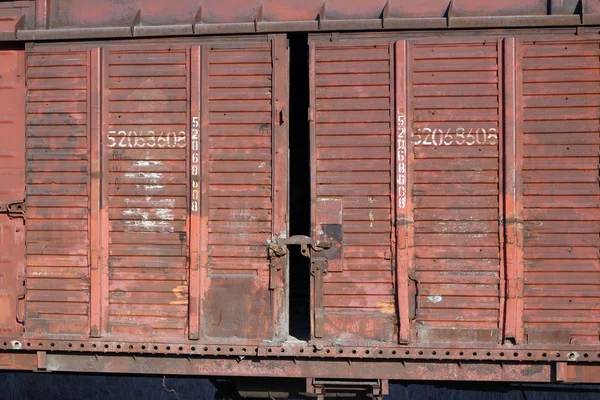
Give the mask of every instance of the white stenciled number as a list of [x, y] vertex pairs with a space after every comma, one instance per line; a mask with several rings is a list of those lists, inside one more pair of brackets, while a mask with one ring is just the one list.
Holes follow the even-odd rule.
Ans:
[[112, 130], [107, 134], [108, 141], [107, 146], [110, 148], [152, 148], [156, 147], [163, 148], [187, 148], [187, 136], [185, 131], [167, 131], [169, 132], [161, 131], [159, 132], [151, 130], [147, 131], [136, 131]]
[[111, 148], [115, 147], [116, 143], [117, 143], [115, 138], [114, 137], [116, 133], [116, 131], [109, 131], [108, 137], [109, 143], [108, 142], [108, 147]]
[[466, 143], [468, 146], [472, 146], [475, 142], [475, 137], [472, 132], [472, 128], [467, 135], [466, 137], [467, 137]]
[[406, 208], [406, 148], [406, 125], [405, 116], [399, 113], [397, 123], [397, 181], [398, 203], [398, 208]]
[[496, 129], [492, 128], [488, 130], [487, 135], [487, 141], [490, 143], [488, 144], [494, 145], [498, 144], [498, 133]]
[[[192, 117], [191, 142], [191, 179], [192, 183], [191, 198], [191, 212], [198, 212], [199, 202], [199, 170], [200, 164], [199, 141], [199, 117]], [[180, 132], [180, 135], [177, 140], [177, 145], [180, 147], [185, 147], [185, 132]]]
[[186, 132], [184, 131], [180, 131], [176, 142], [177, 143], [177, 147], [181, 148], [185, 148], [186, 146]]
[[424, 145], [432, 145], [431, 139], [432, 133], [431, 129], [427, 128], [424, 128], [422, 132], [426, 134], [426, 136], [422, 143]]
[[448, 130], [447, 133], [444, 134], [442, 143], [447, 146], [451, 145], [453, 140], [452, 135], [450, 132], [450, 130]]
[[412, 133], [413, 142], [415, 145], [434, 146], [445, 146], [456, 145], [460, 146], [465, 145], [469, 146], [478, 145], [497, 145], [499, 142], [499, 136], [496, 128], [470, 128], [468, 132], [462, 127], [444, 129], [425, 127]]

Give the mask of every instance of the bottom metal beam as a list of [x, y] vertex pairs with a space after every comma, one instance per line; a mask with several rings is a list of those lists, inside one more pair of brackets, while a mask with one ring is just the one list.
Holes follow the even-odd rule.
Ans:
[[507, 363], [492, 362], [414, 361], [376, 360], [365, 361], [301, 359], [287, 358], [267, 358], [249, 357], [245, 358], [161, 356], [147, 355], [126, 355], [29, 352], [0, 353], [0, 370], [21, 370], [57, 372], [104, 373], [211, 376], [216, 377], [275, 377], [298, 378], [316, 377], [320, 379], [363, 379], [450, 381], [529, 382], [546, 383], [554, 382], [573, 383], [600, 383], [600, 363], [577, 364], [562, 362], [537, 363], [533, 362]]
[[[388, 360], [370, 361], [282, 359], [248, 358], [229, 358], [205, 357], [190, 358], [184, 357], [71, 354], [46, 353], [45, 371], [54, 372], [106, 373], [177, 375], [269, 377], [307, 378], [314, 377], [329, 379], [377, 379], [400, 380], [467, 381], [552, 382], [556, 380], [554, 370], [551, 363], [520, 363], [442, 362], [437, 361], [401, 362]], [[35, 353], [15, 353], [0, 354], [0, 369], [38, 370], [38, 359]]]

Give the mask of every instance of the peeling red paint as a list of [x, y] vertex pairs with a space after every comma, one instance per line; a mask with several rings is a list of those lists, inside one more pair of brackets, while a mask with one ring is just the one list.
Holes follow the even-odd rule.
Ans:
[[[26, 164], [11, 163], [14, 172], [5, 191], [9, 198], [26, 188], [26, 245], [23, 249], [21, 220], [4, 216], [0, 247], [17, 255], [0, 266], [0, 288], [7, 287], [2, 316], [0, 368], [83, 371], [211, 374], [226, 367], [225, 374], [273, 376], [287, 369], [288, 376], [334, 378], [506, 380], [592, 382], [599, 357], [599, 217], [598, 156], [600, 150], [598, 100], [599, 40], [594, 36], [575, 37], [562, 30], [562, 35], [529, 36], [510, 31], [456, 33], [440, 39], [427, 33], [310, 34], [309, 49], [312, 238], [305, 238], [312, 257], [312, 341], [288, 340], [287, 268], [288, 208], [288, 117], [289, 51], [284, 34], [243, 37], [37, 44], [28, 48], [26, 66], [18, 64], [25, 51], [6, 52], [7, 79], [15, 81], [10, 90], [24, 90], [22, 78], [27, 72], [27, 92], [15, 96], [27, 102], [26, 116], [17, 112], [5, 159], [26, 155]], [[73, 351], [170, 355], [155, 365], [113, 354], [95, 360]], [[486, 9], [481, 12], [512, 15], [535, 13], [535, 3]], [[20, 293], [18, 274], [24, 267], [19, 260], [27, 261], [26, 305], [14, 303]], [[451, 16], [464, 19], [466, 4], [456, 3]], [[227, 356], [254, 359], [235, 366]], [[333, 1], [325, 15], [336, 15]], [[455, 362], [478, 361], [465, 368]], [[354, 12], [369, 14], [368, 5]], [[18, 322], [24, 312], [25, 332]], [[360, 360], [354, 367], [345, 358]]]

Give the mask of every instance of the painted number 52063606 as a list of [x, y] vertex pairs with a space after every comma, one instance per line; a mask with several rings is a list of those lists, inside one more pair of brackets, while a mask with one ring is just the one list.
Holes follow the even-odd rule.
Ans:
[[445, 146], [456, 145], [465, 145], [469, 146], [476, 145], [494, 145], [498, 144], [498, 132], [495, 128], [485, 129], [484, 128], [470, 129], [468, 132], [462, 128], [444, 130], [440, 129], [423, 128], [412, 133], [414, 145], [421, 145]]

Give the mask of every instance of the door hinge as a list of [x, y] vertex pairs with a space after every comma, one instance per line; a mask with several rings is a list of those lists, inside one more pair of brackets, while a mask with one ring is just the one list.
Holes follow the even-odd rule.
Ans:
[[25, 219], [25, 213], [26, 209], [24, 199], [19, 201], [0, 202], [0, 214], [7, 214], [11, 218], [20, 218]]

